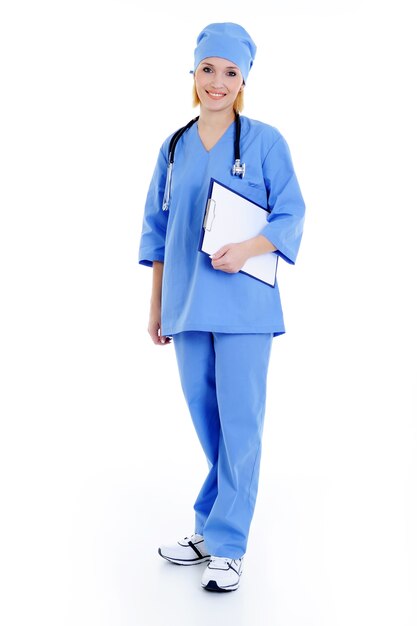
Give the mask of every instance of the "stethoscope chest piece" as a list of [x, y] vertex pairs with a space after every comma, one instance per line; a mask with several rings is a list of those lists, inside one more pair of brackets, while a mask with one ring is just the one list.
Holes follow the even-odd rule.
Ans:
[[240, 159], [236, 159], [234, 164], [232, 168], [232, 174], [236, 176], [240, 176], [242, 179], [245, 175], [246, 166], [244, 163], [240, 164]]

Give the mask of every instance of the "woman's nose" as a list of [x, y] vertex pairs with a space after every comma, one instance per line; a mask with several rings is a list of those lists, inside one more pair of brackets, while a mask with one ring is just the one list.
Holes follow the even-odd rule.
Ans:
[[221, 88], [225, 86], [221, 80], [222, 79], [213, 79], [210, 84], [211, 87], [216, 88]]

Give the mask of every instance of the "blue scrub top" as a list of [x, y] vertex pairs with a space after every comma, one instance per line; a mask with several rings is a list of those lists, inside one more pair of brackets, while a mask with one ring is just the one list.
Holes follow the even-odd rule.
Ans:
[[231, 124], [213, 148], [207, 150], [201, 141], [196, 123], [184, 133], [176, 147], [173, 170], [171, 198], [169, 211], [163, 211], [162, 207], [166, 178], [170, 135], [162, 145], [147, 195], [139, 253], [139, 263], [151, 267], [154, 260], [164, 262], [162, 293], [162, 310], [161, 333], [168, 336], [185, 331], [205, 331], [231, 333], [271, 333], [275, 336], [285, 332], [280, 296], [277, 282], [274, 288], [240, 272], [231, 274], [213, 268], [209, 256], [199, 251], [203, 220], [211, 177], [270, 210], [267, 225], [261, 233], [275, 245], [278, 254], [289, 263], [295, 263], [302, 235], [305, 207], [286, 141], [278, 130], [270, 125], [241, 116], [241, 160], [247, 165], [244, 179], [233, 175], [235, 122]]

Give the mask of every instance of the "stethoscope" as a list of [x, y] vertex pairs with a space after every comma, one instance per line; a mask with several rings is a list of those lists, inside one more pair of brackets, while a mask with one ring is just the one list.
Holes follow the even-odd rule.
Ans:
[[[199, 115], [189, 122], [186, 126], [182, 127], [175, 132], [170, 141], [168, 153], [168, 161], [167, 176], [163, 201], [162, 207], [164, 211], [168, 210], [171, 197], [171, 188], [174, 157], [176, 146], [181, 136], [199, 119]], [[231, 171], [233, 175], [237, 176], [244, 177], [246, 168], [245, 164], [240, 162], [240, 146], [241, 124], [240, 116], [236, 111], [235, 116], [235, 135], [234, 146], [235, 162]]]

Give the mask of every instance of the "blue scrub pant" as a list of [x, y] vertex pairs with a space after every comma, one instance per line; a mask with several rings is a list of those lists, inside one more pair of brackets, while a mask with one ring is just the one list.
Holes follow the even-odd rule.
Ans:
[[204, 535], [206, 547], [211, 555], [233, 558], [239, 558], [245, 555], [251, 521], [253, 516], [258, 486], [262, 437], [265, 409], [267, 373], [273, 334], [239, 334], [190, 331], [174, 334], [173, 338], [183, 391], [198, 437], [208, 461], [209, 471], [194, 505], [195, 517], [195, 532]]

